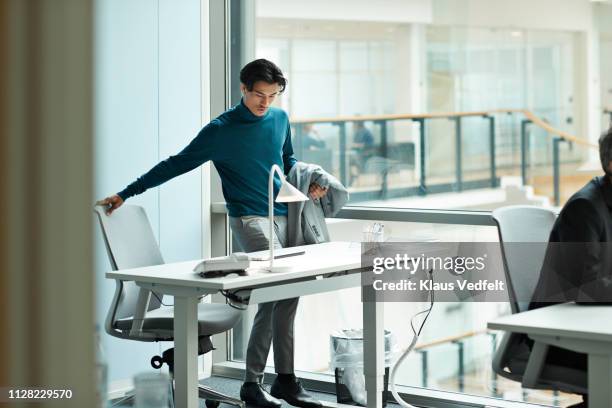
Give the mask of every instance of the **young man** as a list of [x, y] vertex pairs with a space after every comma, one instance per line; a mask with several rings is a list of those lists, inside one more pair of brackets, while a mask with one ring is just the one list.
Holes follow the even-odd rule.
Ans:
[[[158, 164], [119, 193], [97, 202], [108, 207], [107, 214], [111, 213], [122, 205], [125, 200], [187, 172], [211, 160], [219, 173], [233, 234], [244, 251], [250, 252], [268, 248], [268, 179], [271, 166], [277, 164], [287, 174], [296, 161], [293, 154], [290, 126], [287, 114], [280, 109], [271, 107], [272, 102], [286, 88], [286, 81], [280, 69], [273, 63], [264, 59], [258, 59], [244, 66], [240, 73], [242, 98], [240, 103], [222, 114], [204, 127], [185, 149]], [[298, 298], [260, 304], [256, 315], [247, 348], [245, 381], [240, 392], [241, 399], [248, 404], [271, 408], [281, 407], [280, 397], [292, 405], [309, 408], [322, 406], [320, 402], [308, 395], [294, 375], [293, 334]], [[275, 203], [274, 231], [274, 246], [279, 247], [286, 245], [287, 205], [282, 203]], [[269, 394], [262, 386], [263, 375], [271, 343], [274, 347], [275, 370], [278, 375]], [[313, 183], [308, 190], [312, 199], [321, 198], [327, 191]], [[281, 180], [275, 174], [275, 191], [280, 188]]]

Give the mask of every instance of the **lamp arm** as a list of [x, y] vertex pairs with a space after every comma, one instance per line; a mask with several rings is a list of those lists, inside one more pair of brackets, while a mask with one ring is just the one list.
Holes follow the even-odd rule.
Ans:
[[274, 173], [277, 172], [282, 179], [284, 175], [278, 164], [273, 164], [270, 170], [269, 181], [269, 198], [268, 196], [269, 205], [268, 209], [269, 215], [269, 267], [271, 272], [273, 267], [274, 253], [274, 244], [273, 240], [274, 234], [274, 227], [273, 229], [274, 221], [274, 200], [273, 189]]

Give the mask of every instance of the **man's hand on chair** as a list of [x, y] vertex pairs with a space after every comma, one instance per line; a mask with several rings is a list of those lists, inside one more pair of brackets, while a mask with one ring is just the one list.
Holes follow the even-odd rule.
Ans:
[[113, 211], [120, 207], [123, 203], [124, 202], [122, 198], [118, 195], [117, 194], [113, 195], [103, 199], [96, 202], [96, 205], [100, 205], [106, 207], [106, 213], [107, 215], [111, 215]]
[[309, 193], [310, 197], [314, 200], [318, 199], [324, 196], [327, 192], [327, 188], [322, 187], [316, 183], [311, 183], [309, 187]]

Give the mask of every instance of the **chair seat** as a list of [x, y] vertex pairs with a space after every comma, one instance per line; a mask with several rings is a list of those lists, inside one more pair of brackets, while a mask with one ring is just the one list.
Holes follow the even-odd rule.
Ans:
[[[208, 336], [224, 332], [232, 328], [241, 319], [241, 312], [225, 304], [218, 304], [200, 303], [198, 306], [198, 335], [202, 336], [206, 335]], [[174, 317], [174, 307], [167, 307], [153, 310], [148, 312], [144, 320], [143, 331], [150, 332], [162, 332], [167, 333], [173, 331]], [[121, 319], [116, 321], [115, 327], [122, 331], [128, 331], [131, 329], [133, 320], [132, 318]]]

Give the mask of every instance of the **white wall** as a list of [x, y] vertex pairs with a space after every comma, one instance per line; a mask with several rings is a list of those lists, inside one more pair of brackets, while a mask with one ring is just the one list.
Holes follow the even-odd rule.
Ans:
[[588, 0], [460, 0], [433, 0], [433, 24], [440, 24], [478, 26], [485, 27], [496, 27], [557, 30], [569, 30], [584, 31], [590, 27], [590, 12], [592, 3]]
[[279, 18], [327, 20], [364, 21], [465, 25], [487, 27], [513, 27], [529, 29], [568, 30], [583, 31], [590, 27], [590, 10], [593, 3], [589, 0], [410, 0], [378, 0], [374, 2], [366, 0], [313, 0], [309, 1], [293, 0], [257, 0], [256, 14], [258, 18], [266, 17]]
[[298, 0], [257, 0], [256, 17], [291, 18], [322, 20], [368, 21], [389, 22], [416, 22], [427, 23], [431, 21], [432, 0], [377, 0], [373, 2], [369, 0], [312, 0], [308, 1]]
[[[202, 115], [200, 33], [200, 0], [183, 0], [179, 2], [168, 0], [98, 0], [96, 4], [95, 83], [95, 195], [99, 198], [118, 192], [158, 162], [179, 151], [197, 134], [202, 124]], [[128, 200], [128, 204], [142, 205], [146, 209], [166, 262], [193, 259], [202, 257], [202, 193], [201, 170], [197, 169], [160, 187]], [[138, 371], [152, 370], [149, 363], [150, 357], [160, 351], [161, 345], [116, 339], [106, 335], [103, 342], [109, 365], [109, 381], [130, 378]], [[103, 278], [104, 272], [110, 269], [96, 224], [97, 321], [103, 322], [114, 288], [114, 283]]]

